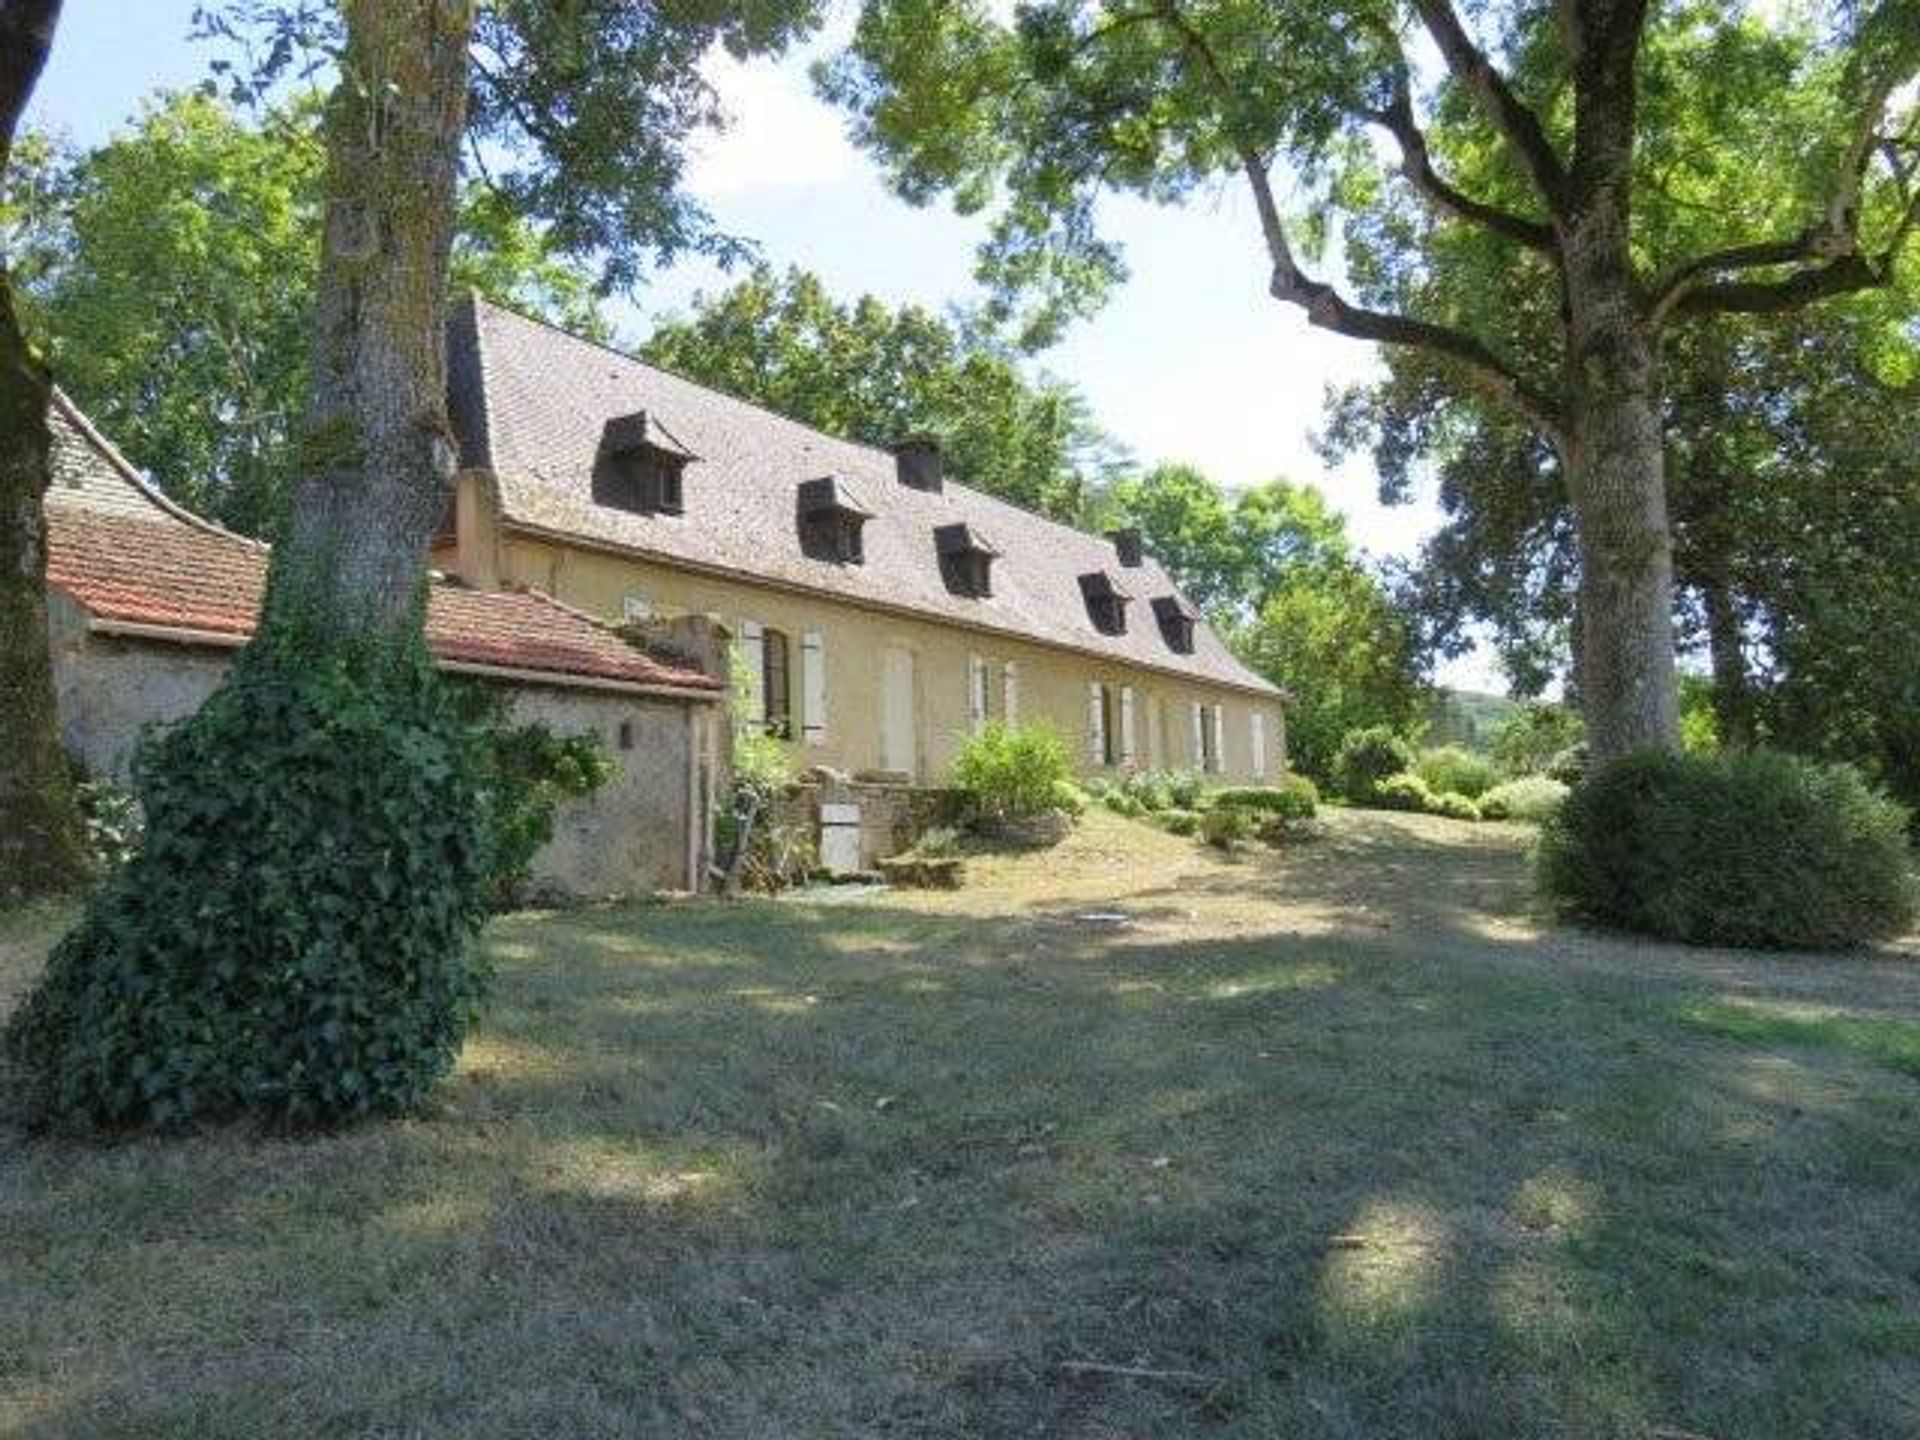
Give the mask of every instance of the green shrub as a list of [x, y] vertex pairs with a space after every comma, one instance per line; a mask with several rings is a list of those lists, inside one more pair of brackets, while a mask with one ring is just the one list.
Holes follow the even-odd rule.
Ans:
[[1159, 773], [1166, 786], [1171, 808], [1197, 810], [1207, 786], [1206, 776], [1200, 772], [1189, 769], [1169, 769]]
[[1073, 780], [1063, 779], [1053, 787], [1051, 810], [1075, 819], [1083, 815], [1091, 802], [1087, 792]]
[[1243, 808], [1232, 806], [1216, 806], [1200, 815], [1198, 824], [1200, 836], [1207, 844], [1229, 851], [1252, 837], [1257, 827], [1253, 814]]
[[92, 777], [77, 762], [73, 767], [74, 796], [83, 826], [83, 840], [90, 871], [96, 877], [106, 876], [127, 862], [138, 851], [144, 832], [144, 819], [138, 799], [131, 790], [109, 779]]
[[1448, 791], [1431, 795], [1427, 808], [1427, 813], [1450, 819], [1477, 822], [1482, 819], [1482, 812], [1475, 800], [1457, 792]]
[[456, 693], [433, 671], [423, 648], [322, 656], [257, 639], [198, 713], [142, 748], [134, 773], [147, 824], [144, 845], [98, 892], [78, 927], [55, 948], [42, 978], [10, 1021], [4, 1038], [32, 1121], [62, 1128], [165, 1128], [245, 1113], [285, 1126], [321, 1125], [412, 1109], [453, 1062], [485, 983], [473, 946], [493, 865], [482, 738], [465, 722]]
[[1445, 746], [1421, 752], [1412, 770], [1436, 793], [1452, 792], [1470, 799], [1477, 799], [1498, 784], [1500, 775], [1492, 760], [1457, 746]]
[[1305, 776], [1289, 775], [1278, 785], [1271, 787], [1240, 787], [1224, 788], [1213, 793], [1210, 801], [1214, 807], [1230, 806], [1278, 816], [1285, 820], [1300, 821], [1313, 819], [1316, 814], [1319, 798], [1317, 788]]
[[1199, 828], [1201, 818], [1199, 813], [1189, 809], [1171, 808], [1154, 815], [1154, 822], [1169, 833], [1181, 836], [1190, 836], [1196, 834]]
[[483, 736], [482, 765], [493, 844], [486, 903], [494, 910], [509, 908], [523, 896], [537, 854], [551, 839], [560, 803], [594, 794], [618, 773], [618, 766], [597, 736], [589, 732], [561, 737], [542, 724], [509, 725], [503, 696], [496, 690], [476, 685], [459, 686], [464, 717]]
[[1500, 784], [1479, 799], [1482, 818], [1489, 820], [1512, 820], [1541, 824], [1558, 809], [1568, 793], [1568, 786], [1543, 775], [1529, 775]]
[[1549, 762], [1545, 772], [1547, 776], [1570, 788], [1579, 785], [1585, 777], [1589, 764], [1589, 752], [1586, 744], [1581, 742], [1560, 751]]
[[1058, 808], [1061, 787], [1072, 782], [1068, 746], [1053, 728], [1037, 724], [1010, 727], [995, 721], [965, 740], [953, 764], [953, 786], [963, 792], [974, 816], [992, 821], [1026, 818]]
[[1165, 771], [1145, 770], [1128, 775], [1121, 783], [1122, 791], [1146, 812], [1162, 811], [1174, 805], [1173, 790]]
[[1388, 777], [1374, 788], [1372, 803], [1377, 808], [1425, 814], [1432, 809], [1436, 798], [1424, 781], [1416, 774], [1405, 772]]
[[1146, 813], [1146, 807], [1124, 788], [1115, 787], [1108, 790], [1102, 797], [1102, 802], [1106, 808], [1115, 813], [1130, 818], [1137, 818]]
[[1771, 752], [1727, 753], [1710, 756], [1638, 755], [1609, 764], [1573, 790], [1542, 832], [1537, 874], [1546, 895], [1571, 916], [1665, 938], [1760, 948], [1841, 948], [1900, 933], [1914, 917], [1914, 889], [1904, 810], [1871, 789], [1856, 771]]
[[1415, 759], [1411, 746], [1387, 726], [1376, 726], [1350, 731], [1341, 744], [1334, 760], [1335, 780], [1342, 794], [1354, 802], [1364, 804], [1374, 800], [1380, 786], [1390, 778], [1411, 770]]

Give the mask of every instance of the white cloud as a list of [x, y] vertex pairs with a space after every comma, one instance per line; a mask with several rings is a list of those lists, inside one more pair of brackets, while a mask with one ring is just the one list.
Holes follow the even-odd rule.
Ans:
[[741, 62], [717, 50], [704, 67], [707, 78], [717, 91], [729, 123], [723, 132], [702, 137], [694, 146], [688, 177], [692, 191], [709, 200], [780, 187], [812, 186], [853, 175], [862, 162], [842, 130], [841, 117], [813, 94], [805, 63], [759, 59]]

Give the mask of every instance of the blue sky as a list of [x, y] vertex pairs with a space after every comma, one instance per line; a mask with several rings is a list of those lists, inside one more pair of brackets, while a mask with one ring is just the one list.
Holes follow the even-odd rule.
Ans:
[[[1429, 496], [1398, 508], [1378, 505], [1371, 468], [1362, 459], [1329, 473], [1310, 448], [1326, 387], [1364, 376], [1374, 363], [1368, 346], [1312, 331], [1297, 312], [1266, 297], [1264, 261], [1250, 207], [1236, 188], [1170, 210], [1121, 201], [1109, 209], [1108, 231], [1124, 244], [1134, 278], [1104, 311], [1044, 357], [1044, 365], [1085, 392], [1102, 424], [1144, 460], [1186, 460], [1233, 486], [1282, 475], [1320, 485], [1346, 514], [1359, 541], [1375, 554], [1409, 555], [1438, 517]], [[886, 193], [869, 161], [845, 141], [839, 117], [810, 94], [803, 55], [779, 63], [716, 61], [709, 71], [734, 122], [726, 134], [703, 140], [689, 183], [726, 229], [755, 240], [769, 262], [813, 268], [837, 291], [940, 306], [970, 297], [976, 226], [942, 209], [913, 209]], [[191, 85], [204, 75], [209, 51], [186, 40], [194, 0], [67, 0], [60, 34], [28, 120], [87, 144], [107, 137], [155, 87]], [[684, 310], [696, 291], [726, 283], [710, 265], [693, 262], [660, 274], [615, 317], [627, 338], [644, 336], [659, 315]], [[1449, 682], [1501, 689], [1476, 656], [1445, 671]]]

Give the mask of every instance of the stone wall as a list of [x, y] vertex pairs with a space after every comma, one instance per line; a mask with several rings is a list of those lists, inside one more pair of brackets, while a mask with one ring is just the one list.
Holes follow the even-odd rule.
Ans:
[[[551, 843], [535, 858], [535, 881], [572, 894], [593, 897], [695, 888], [706, 867], [705, 796], [711, 785], [708, 731], [718, 707], [623, 692], [516, 684], [504, 686], [511, 720], [544, 724], [559, 734], [594, 732], [620, 767], [617, 776], [593, 796], [562, 805]], [[191, 714], [217, 686], [235, 652], [230, 648], [90, 634], [84, 613], [59, 593], [49, 593], [55, 687], [65, 745], [92, 773], [125, 783], [143, 728], [171, 724]]]
[[774, 805], [773, 823], [805, 826], [819, 837], [822, 805], [857, 805], [860, 817], [859, 867], [870, 870], [879, 860], [906, 851], [928, 827], [952, 822], [956, 805], [951, 792], [896, 782], [844, 779], [829, 772], [814, 771]]

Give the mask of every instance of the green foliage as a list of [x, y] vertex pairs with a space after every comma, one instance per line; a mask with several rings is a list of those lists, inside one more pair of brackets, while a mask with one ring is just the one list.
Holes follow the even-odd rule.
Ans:
[[[247, 535], [267, 535], [280, 514], [287, 485], [301, 460], [292, 439], [304, 392], [318, 266], [323, 150], [315, 130], [319, 106], [309, 97], [266, 112], [253, 124], [201, 92], [157, 94], [128, 129], [93, 150], [71, 155], [43, 142], [26, 148], [32, 171], [8, 178], [8, 210], [33, 236], [20, 288], [31, 322], [48, 340], [60, 382], [129, 456], [180, 502]], [[565, 260], [493, 190], [476, 183], [463, 195], [452, 260], [453, 283], [591, 335], [607, 333], [586, 273]]]
[[1576, 788], [1542, 831], [1537, 873], [1544, 892], [1568, 914], [1594, 922], [1688, 943], [1767, 948], [1842, 948], [1901, 933], [1914, 919], [1914, 880], [1904, 811], [1871, 789], [1849, 766], [1827, 766], [1775, 752], [1759, 751], [1700, 756], [1637, 755], [1611, 763]]
[[1341, 740], [1331, 767], [1339, 793], [1355, 803], [1367, 803], [1375, 798], [1382, 783], [1411, 769], [1415, 758], [1412, 746], [1389, 726], [1375, 725], [1348, 731]]
[[1101, 798], [1102, 804], [1111, 812], [1130, 818], [1137, 818], [1149, 812], [1149, 807], [1124, 788], [1117, 787], [1108, 790]]
[[849, 304], [833, 299], [818, 276], [793, 268], [781, 276], [764, 266], [719, 295], [697, 297], [692, 317], [658, 326], [642, 352], [652, 362], [851, 440], [886, 447], [912, 434], [931, 433], [941, 440], [944, 464], [954, 478], [1044, 514], [1074, 523], [1087, 520], [1101, 475], [1117, 466], [1120, 453], [1093, 423], [1081, 395], [1056, 379], [1028, 374], [1018, 360], [976, 333], [915, 305], [891, 308], [869, 295]]
[[1416, 636], [1399, 606], [1373, 575], [1356, 565], [1303, 566], [1286, 573], [1267, 597], [1255, 620], [1234, 635], [1235, 648], [1258, 672], [1294, 693], [1287, 711], [1288, 750], [1294, 767], [1321, 782], [1338, 782], [1337, 754], [1342, 740], [1353, 729], [1378, 725], [1405, 732], [1418, 721], [1425, 691], [1415, 651]]
[[1144, 770], [1131, 773], [1122, 780], [1121, 785], [1126, 794], [1138, 804], [1145, 813], [1163, 811], [1174, 804], [1172, 788], [1165, 771]]
[[90, 776], [77, 762], [73, 767], [74, 793], [84, 832], [84, 843], [89, 867], [96, 876], [110, 875], [138, 852], [144, 833], [144, 819], [137, 796], [130, 790], [108, 778]]
[[1279, 785], [1271, 787], [1233, 787], [1220, 789], [1211, 795], [1212, 808], [1238, 808], [1295, 821], [1312, 820], [1316, 815], [1319, 798], [1317, 788], [1305, 776], [1287, 775]]
[[1080, 785], [1070, 779], [1062, 779], [1053, 787], [1049, 809], [1070, 818], [1078, 818], [1084, 814], [1089, 804], [1089, 795]]
[[1589, 767], [1589, 750], [1584, 741], [1571, 746], [1555, 755], [1545, 768], [1547, 776], [1569, 787], [1578, 786], [1584, 779]]
[[1253, 837], [1258, 827], [1254, 813], [1242, 807], [1216, 805], [1201, 814], [1198, 821], [1200, 837], [1209, 845], [1229, 851]]
[[1366, 802], [1374, 808], [1429, 814], [1434, 808], [1437, 797], [1417, 774], [1402, 772], [1388, 777], [1374, 785]]
[[531, 875], [534, 859], [552, 837], [556, 814], [563, 801], [588, 797], [616, 776], [619, 766], [592, 732], [560, 737], [543, 724], [510, 725], [507, 720], [505, 703], [498, 691], [478, 685], [462, 685], [459, 690], [467, 723], [477, 729], [483, 741], [481, 754], [488, 820], [492, 834], [492, 868], [486, 892], [490, 909], [508, 909], [519, 900]]
[[1474, 799], [1458, 792], [1447, 791], [1432, 794], [1426, 809], [1429, 814], [1457, 820], [1477, 822], [1483, 818], [1481, 809]]
[[423, 654], [296, 656], [256, 640], [201, 711], [143, 749], [135, 773], [148, 828], [142, 849], [108, 881], [8, 1026], [5, 1047], [22, 1075], [31, 1118], [60, 1128], [170, 1128], [243, 1113], [283, 1126], [323, 1125], [412, 1110], [452, 1063], [483, 988], [484, 973], [472, 948], [494, 862], [483, 744]]
[[1713, 685], [1705, 677], [1683, 673], [1680, 678], [1681, 738], [1683, 751], [1690, 754], [1710, 754], [1722, 748], [1719, 721], [1715, 711]]
[[952, 765], [952, 785], [964, 794], [973, 816], [990, 821], [1022, 820], [1061, 808], [1062, 790], [1073, 783], [1067, 743], [1052, 727], [1037, 723], [1015, 726], [990, 721], [980, 732], [965, 739]]
[[1545, 772], [1558, 754], [1584, 741], [1585, 727], [1578, 713], [1560, 703], [1534, 701], [1515, 711], [1495, 736], [1492, 747], [1493, 760], [1510, 776], [1523, 776]]
[[1207, 784], [1205, 775], [1201, 772], [1189, 769], [1171, 769], [1158, 772], [1165, 783], [1171, 807], [1192, 810], [1198, 808]]
[[1196, 468], [1185, 464], [1160, 464], [1142, 476], [1123, 479], [1112, 487], [1111, 500], [1118, 519], [1140, 530], [1146, 547], [1178, 581], [1186, 594], [1222, 624], [1241, 624], [1256, 615], [1283, 578], [1304, 568], [1346, 565], [1352, 557], [1343, 517], [1318, 489], [1278, 479], [1230, 494]]
[[1541, 824], [1558, 811], [1568, 792], [1568, 786], [1545, 775], [1527, 775], [1500, 784], [1478, 798], [1482, 818], [1489, 820], [1510, 820]]
[[1421, 735], [1432, 746], [1458, 745], [1479, 753], [1489, 753], [1495, 740], [1523, 706], [1508, 696], [1442, 687], [1430, 691], [1423, 709]]
[[1455, 792], [1469, 799], [1476, 799], [1493, 788], [1501, 778], [1493, 761], [1454, 745], [1421, 751], [1412, 769], [1436, 792]]
[[1202, 817], [1200, 813], [1192, 809], [1170, 808], [1159, 812], [1152, 817], [1153, 823], [1169, 833], [1181, 836], [1191, 836], [1198, 833]]

